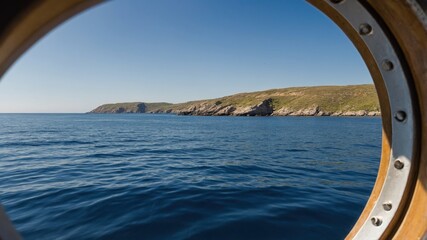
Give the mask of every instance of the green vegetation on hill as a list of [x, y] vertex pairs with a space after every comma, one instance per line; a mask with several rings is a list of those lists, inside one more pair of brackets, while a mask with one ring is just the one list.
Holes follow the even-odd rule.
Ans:
[[130, 102], [128, 103], [123, 103], [105, 104], [98, 107], [90, 112], [91, 113], [143, 113], [148, 112], [155, 111], [159, 109], [164, 109], [174, 105], [170, 103], [159, 102], [161, 103], [152, 103], [134, 102]]
[[160, 103], [145, 103], [146, 107], [146, 112], [154, 112], [159, 110], [160, 109], [166, 109], [170, 108], [175, 104], [163, 102], [158, 102]]
[[91, 113], [144, 113], [145, 111], [145, 107], [144, 103], [140, 102], [129, 102], [131, 103], [126, 103], [106, 104], [102, 105], [91, 111]]
[[[300, 110], [309, 109], [314, 107], [323, 112], [330, 113], [357, 111], [375, 112], [379, 112], [379, 104], [375, 88], [372, 84], [364, 85], [338, 86], [295, 87], [246, 93], [241, 93], [214, 99], [194, 101], [176, 104], [164, 103], [123, 103], [102, 105], [91, 112], [108, 112], [112, 109], [124, 108], [130, 110], [124, 112], [132, 112], [142, 104], [145, 106], [144, 112], [171, 112], [180, 113], [187, 109], [192, 109], [210, 106], [211, 109], [216, 108], [220, 109], [228, 106], [238, 109], [251, 107], [255, 107], [264, 101], [269, 99], [269, 104], [273, 111], [277, 111], [281, 109], [288, 109], [295, 112]], [[204, 108], [197, 113], [204, 115], [210, 115], [202, 112]]]

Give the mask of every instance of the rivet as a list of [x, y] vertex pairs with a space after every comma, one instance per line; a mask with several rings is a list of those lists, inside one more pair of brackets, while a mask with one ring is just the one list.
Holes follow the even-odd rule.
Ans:
[[382, 205], [385, 211], [390, 211], [392, 208], [392, 204], [389, 200], [388, 202], [384, 202]]
[[397, 111], [395, 115], [396, 116], [394, 116], [397, 121], [402, 122], [406, 119], [406, 113], [403, 111]]
[[403, 169], [404, 165], [404, 164], [401, 160], [397, 159], [396, 161], [395, 159], [394, 166], [395, 168], [401, 170], [399, 169]]
[[359, 33], [362, 35], [370, 35], [373, 31], [372, 27], [370, 27], [372, 26], [366, 23], [364, 23], [360, 25], [359, 28]]
[[382, 218], [380, 217], [375, 217], [377, 216], [371, 218], [372, 225], [373, 224], [375, 226], [380, 226], [382, 223]]
[[381, 65], [382, 65], [382, 67], [385, 71], [389, 71], [393, 70], [394, 66], [394, 65], [391, 61], [386, 59], [386, 60], [383, 61]]

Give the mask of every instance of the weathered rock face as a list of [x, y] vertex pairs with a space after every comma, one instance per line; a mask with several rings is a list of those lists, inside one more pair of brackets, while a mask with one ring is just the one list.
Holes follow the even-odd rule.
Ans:
[[[201, 107], [195, 109], [192, 114], [195, 115], [209, 116], [214, 115], [222, 115], [218, 113], [223, 110], [225, 107], [220, 105], [212, 104], [203, 104], [199, 106]], [[224, 115], [226, 114], [221, 114]]]
[[368, 112], [367, 116], [381, 116], [381, 112], [377, 111], [370, 111], [372, 112]]
[[359, 110], [361, 111], [350, 111], [344, 112], [340, 115], [343, 116], [366, 116], [367, 114], [367, 112], [363, 110]]
[[273, 113], [272, 100], [273, 99], [266, 99], [259, 104], [254, 106], [240, 108], [236, 108], [236, 110], [232, 112], [232, 115], [239, 116], [268, 116], [272, 114]]
[[199, 105], [193, 105], [184, 109], [175, 110], [171, 110], [171, 112], [180, 115], [202, 115], [206, 116], [210, 115], [214, 115], [215, 113], [218, 109], [216, 105], [206, 104], [201, 104]]
[[355, 111], [335, 112], [330, 115], [333, 116], [372, 116], [370, 117], [377, 116], [381, 116], [381, 113], [378, 111], [368, 111], [370, 112], [363, 110], [358, 110], [360, 111]]
[[331, 114], [331, 113], [324, 111], [317, 111], [319, 112], [315, 115], [318, 116], [330, 116]]
[[272, 115], [275, 116], [328, 116], [329, 114], [328, 112], [320, 111], [320, 110], [319, 106], [312, 106], [312, 107], [305, 109], [294, 110], [287, 108], [282, 108], [276, 111], [274, 111]]
[[297, 111], [287, 108], [282, 108], [275, 111], [270, 115], [275, 116], [372, 116], [370, 117], [377, 116], [381, 116], [381, 113], [378, 111], [371, 111], [369, 112], [364, 110], [354, 111], [347, 111], [343, 112], [341, 111], [335, 112], [331, 112], [323, 111], [317, 106], [313, 106], [313, 107], [305, 109], [295, 110]]
[[302, 109], [294, 112], [289, 115], [291, 116], [316, 116], [319, 111], [319, 107], [317, 106], [313, 106], [313, 107], [305, 109]]
[[193, 105], [184, 109], [177, 110], [173, 110], [170, 112], [180, 115], [188, 115], [211, 116], [224, 116], [228, 115], [243, 116], [270, 116], [273, 112], [272, 101], [271, 99], [267, 99], [254, 106], [246, 107], [236, 107], [232, 105], [224, 106], [217, 104], [210, 104], [204, 103], [196, 105]]
[[275, 116], [287, 116], [291, 114], [292, 112], [293, 114], [293, 110], [285, 107], [281, 108], [280, 109], [273, 112], [272, 115]]
[[227, 106], [219, 110], [214, 114], [218, 116], [223, 116], [230, 115], [237, 109], [234, 106], [230, 105], [231, 106]]

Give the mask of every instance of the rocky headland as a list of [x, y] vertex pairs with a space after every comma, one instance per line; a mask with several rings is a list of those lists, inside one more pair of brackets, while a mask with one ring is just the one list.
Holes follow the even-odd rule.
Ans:
[[248, 93], [242, 93], [215, 99], [194, 101], [176, 104], [166, 103], [147, 103], [141, 102], [108, 104], [102, 105], [88, 113], [168, 113], [182, 115], [215, 116], [381, 116], [378, 100], [375, 89], [373, 85], [353, 85], [351, 86], [331, 86], [309, 87], [301, 87], [278, 89]]

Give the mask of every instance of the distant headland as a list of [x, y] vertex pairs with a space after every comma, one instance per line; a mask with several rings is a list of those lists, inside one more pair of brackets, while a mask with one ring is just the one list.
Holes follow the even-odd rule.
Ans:
[[163, 102], [157, 103], [151, 103], [139, 102], [107, 104], [101, 105], [88, 113], [168, 113], [182, 115], [217, 116], [381, 116], [378, 99], [374, 86], [370, 84], [365, 85], [333, 86], [296, 87], [236, 94], [215, 99], [201, 100], [175, 104]]

